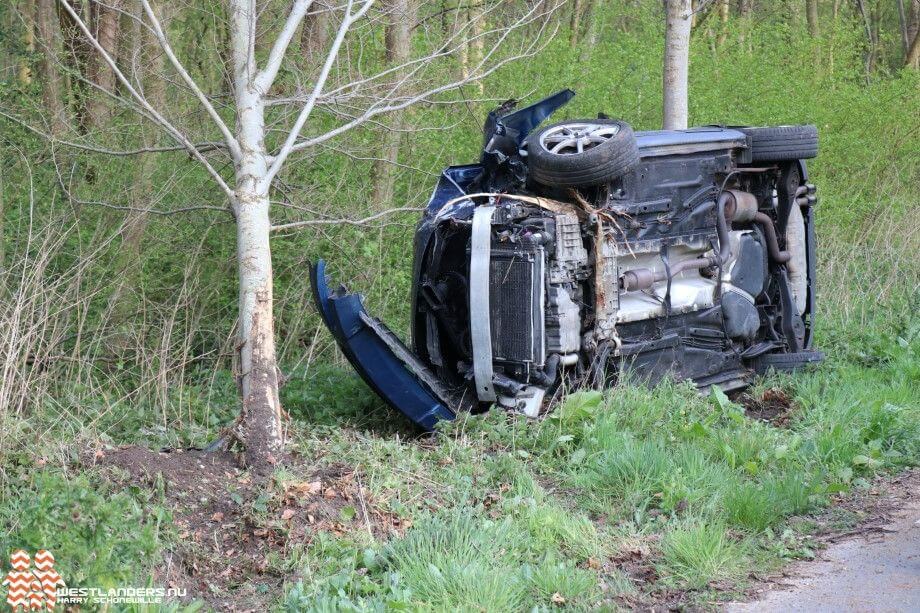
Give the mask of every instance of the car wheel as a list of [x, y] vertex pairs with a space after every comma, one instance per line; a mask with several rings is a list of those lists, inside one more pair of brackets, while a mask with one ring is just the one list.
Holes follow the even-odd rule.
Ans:
[[751, 138], [751, 161], [780, 161], [816, 158], [818, 151], [818, 137], [816, 125], [796, 125], [794, 126], [762, 127], [747, 127], [739, 129]]
[[635, 136], [630, 125], [620, 120], [593, 119], [566, 121], [550, 125], [532, 134], [527, 141], [527, 154], [530, 176], [536, 181], [544, 185], [582, 187], [602, 184], [622, 176], [638, 163], [639, 155]]

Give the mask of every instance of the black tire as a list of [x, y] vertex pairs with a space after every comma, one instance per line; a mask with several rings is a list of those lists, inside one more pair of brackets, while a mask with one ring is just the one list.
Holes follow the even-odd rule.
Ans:
[[818, 153], [818, 135], [816, 125], [796, 125], [794, 126], [760, 127], [747, 127], [739, 129], [750, 137], [752, 161], [783, 161], [815, 158]]
[[[639, 158], [637, 143], [631, 126], [624, 121], [605, 119], [590, 119], [588, 120], [572, 120], [555, 123], [531, 134], [527, 140], [527, 156], [530, 175], [535, 181], [548, 186], [560, 186], [583, 187], [606, 183], [622, 176], [638, 164]], [[565, 154], [553, 153], [544, 148], [541, 143], [541, 136], [563, 125], [589, 124], [603, 126], [617, 126], [619, 130], [602, 143], [594, 145], [581, 153], [571, 153]]]

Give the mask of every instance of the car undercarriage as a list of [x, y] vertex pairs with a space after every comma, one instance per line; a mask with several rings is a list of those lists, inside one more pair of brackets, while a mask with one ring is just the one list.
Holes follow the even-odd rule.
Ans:
[[654, 384], [665, 376], [729, 390], [747, 386], [753, 377], [772, 368], [785, 371], [823, 358], [811, 345], [815, 307], [814, 186], [809, 183], [804, 160], [817, 155], [817, 134], [813, 126], [758, 128], [701, 127], [688, 130], [635, 132], [626, 123], [605, 116], [537, 127], [575, 94], [567, 89], [519, 111], [509, 102], [488, 115], [481, 162], [444, 170], [414, 235], [411, 351], [383, 323], [366, 314], [361, 298], [342, 287], [330, 291], [323, 261], [312, 270], [316, 305], [346, 357], [378, 394], [425, 429], [462, 411], [480, 412], [495, 404], [534, 417], [551, 404], [548, 400], [561, 389], [610, 387], [624, 378]]

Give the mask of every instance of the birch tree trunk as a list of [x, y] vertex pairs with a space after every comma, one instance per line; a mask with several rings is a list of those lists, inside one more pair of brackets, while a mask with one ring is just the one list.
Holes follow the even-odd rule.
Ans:
[[663, 78], [663, 129], [686, 129], [688, 124], [688, 71], [691, 24], [691, 0], [668, 0], [667, 5]]
[[246, 448], [247, 464], [258, 473], [268, 472], [279, 461], [283, 446], [283, 438], [274, 334], [273, 295], [273, 278], [270, 241], [269, 165], [265, 143], [264, 101], [254, 81], [256, 72], [254, 53], [256, 11], [255, 0], [231, 0], [231, 44], [233, 56], [236, 111], [236, 134], [240, 152], [235, 164], [235, 196], [237, 203], [237, 249], [239, 293], [239, 381], [243, 405], [241, 437]]

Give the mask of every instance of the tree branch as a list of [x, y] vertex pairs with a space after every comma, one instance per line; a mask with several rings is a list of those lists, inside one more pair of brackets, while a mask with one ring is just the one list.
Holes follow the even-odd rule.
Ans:
[[355, 0], [348, 0], [343, 20], [335, 39], [329, 51], [325, 62], [311, 94], [304, 105], [292, 129], [268, 170], [264, 180], [269, 185], [288, 157], [302, 129], [310, 115], [323, 88], [346, 35], [352, 24], [366, 14], [372, 5], [374, 0], [363, 0], [363, 5], [354, 13], [350, 12]]
[[288, 17], [271, 50], [264, 69], [256, 76], [255, 81], [256, 88], [264, 95], [268, 93], [277, 75], [288, 47], [298, 27], [312, 4], [312, 0], [295, 0]]
[[[538, 48], [539, 35], [535, 37], [527, 48], [521, 52], [497, 62], [488, 69], [477, 73], [491, 57], [511, 31], [523, 23], [524, 17], [519, 22], [508, 28], [500, 39], [489, 50], [471, 73], [469, 77], [437, 87], [426, 90], [419, 94], [405, 98], [398, 103], [381, 106], [372, 106], [361, 115], [321, 135], [297, 143], [291, 146], [290, 152], [300, 151], [324, 142], [330, 139], [369, 121], [374, 117], [381, 114], [404, 109], [427, 98], [450, 90], [459, 88], [468, 83], [483, 79], [506, 64], [532, 55], [547, 43]], [[383, 102], [392, 101], [388, 98], [384, 98]]]
[[[53, 144], [58, 144], [70, 148], [117, 157], [125, 157], [143, 154], [183, 151], [187, 153], [187, 148], [183, 145], [151, 147], [146, 147], [130, 150], [112, 150], [97, 146], [60, 139], [33, 126], [20, 119], [0, 110], [0, 116], [20, 126]], [[193, 144], [199, 151], [204, 152], [223, 149], [226, 145], [221, 142], [205, 142]]]
[[176, 128], [147, 102], [120, 70], [115, 62], [91, 32], [83, 20], [66, 0], [58, 0], [59, 3], [77, 25], [85, 37], [113, 71], [116, 77], [126, 89], [138, 102], [171, 136], [184, 145], [191, 155], [200, 162], [227, 196], [233, 208], [235, 208], [236, 200], [235, 193], [202, 154], [181, 131]]
[[294, 229], [308, 226], [325, 225], [345, 225], [360, 226], [394, 213], [407, 212], [421, 212], [424, 208], [414, 207], [398, 207], [382, 211], [361, 219], [329, 219], [307, 220], [277, 225], [271, 227], [272, 232]]
[[234, 159], [239, 159], [240, 153], [240, 146], [229, 129], [201, 89], [195, 82], [178, 59], [171, 47], [159, 21], [156, 16], [148, 0], [141, 0], [145, 12], [153, 27], [153, 31], [161, 47], [175, 69], [186, 84], [199, 100], [223, 136]]

